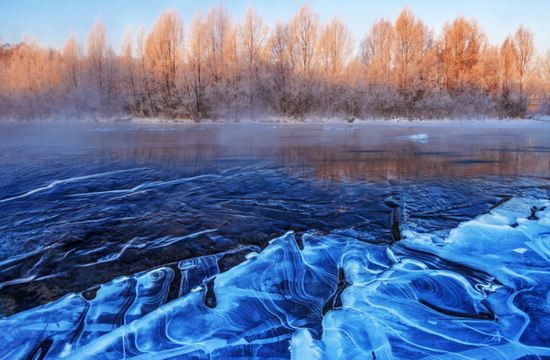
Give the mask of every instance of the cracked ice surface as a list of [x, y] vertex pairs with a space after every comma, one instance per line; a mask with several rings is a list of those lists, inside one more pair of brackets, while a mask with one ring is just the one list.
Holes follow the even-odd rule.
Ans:
[[[540, 358], [550, 356], [550, 270], [550, 201], [531, 198], [512, 198], [483, 215], [461, 224], [444, 237], [437, 233], [418, 233], [401, 223], [401, 239], [390, 245], [359, 241], [352, 229], [324, 233], [309, 231], [301, 235], [302, 249], [292, 231], [271, 241], [265, 250], [221, 274], [217, 265], [224, 254], [191, 259], [177, 264], [181, 277], [178, 297], [164, 305], [175, 271], [169, 266], [117, 279], [101, 287], [92, 299], [87, 300], [83, 294], [69, 295], [56, 302], [21, 313], [0, 321], [1, 358], [88, 359], [232, 359], [253, 358], [286, 359], [517, 359], [527, 355]], [[238, 250], [250, 254], [260, 250], [250, 247]]]

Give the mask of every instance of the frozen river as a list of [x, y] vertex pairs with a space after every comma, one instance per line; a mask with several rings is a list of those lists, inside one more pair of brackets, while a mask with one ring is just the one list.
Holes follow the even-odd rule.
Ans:
[[217, 124], [193, 125], [0, 123], [0, 344], [0, 359], [242, 359], [246, 358], [271, 359], [543, 359], [550, 356], [550, 130], [377, 127], [358, 124], [332, 125]]

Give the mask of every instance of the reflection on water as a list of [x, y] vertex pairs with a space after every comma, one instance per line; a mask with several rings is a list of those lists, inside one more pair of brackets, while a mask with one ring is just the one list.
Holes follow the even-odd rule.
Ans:
[[[401, 310], [423, 306], [421, 317], [430, 318], [423, 312], [493, 321], [495, 309], [516, 318], [524, 315], [501, 306], [509, 298], [485, 304], [487, 293], [510, 275], [494, 274], [478, 263], [445, 250], [445, 240], [459, 236], [451, 231], [500, 203], [511, 207], [510, 197], [523, 197], [517, 222], [508, 211], [503, 230], [515, 229], [539, 244], [535, 253], [543, 255], [547, 246], [543, 231], [548, 213], [537, 199], [548, 199], [550, 191], [550, 133], [539, 130], [499, 130], [307, 125], [270, 126], [264, 125], [159, 126], [127, 124], [0, 124], [0, 316], [19, 314], [14, 324], [35, 319], [29, 310], [75, 292], [47, 309], [57, 316], [71, 303], [80, 318], [56, 337], [76, 339], [75, 350], [99, 334], [76, 338], [74, 334], [94, 322], [89, 307], [110, 308], [114, 320], [109, 331], [135, 320], [168, 302], [170, 316], [180, 317], [181, 303], [205, 297], [200, 312], [234, 296], [228, 288], [214, 286], [213, 277], [227, 284], [237, 281], [234, 275], [253, 270], [268, 277], [270, 270], [292, 278], [283, 281], [300, 286], [302, 279], [284, 269], [286, 265], [327, 280], [314, 296], [295, 293], [285, 285], [273, 283], [271, 287], [293, 293], [281, 316], [295, 307], [293, 301], [312, 304], [305, 312], [311, 333], [294, 332], [296, 324], [255, 323], [248, 337], [278, 334], [267, 354], [288, 357], [288, 338], [297, 337], [293, 346], [304, 340], [311, 349], [323, 348], [334, 339], [320, 338], [326, 321], [346, 321], [333, 312], [355, 292], [374, 292], [364, 280], [351, 281], [354, 276], [376, 279], [394, 274], [417, 285], [387, 284], [374, 302], [403, 301]], [[481, 322], [477, 330], [481, 344], [504, 330], [492, 323], [486, 333]], [[546, 263], [531, 251], [525, 258], [543, 269]], [[526, 332], [530, 346], [541, 345], [534, 329]], [[524, 275], [534, 278], [522, 262], [518, 277], [510, 277], [512, 283]], [[527, 245], [521, 244], [504, 254], [524, 254]], [[468, 336], [469, 324], [463, 322], [459, 338]], [[273, 265], [276, 251], [282, 251], [283, 262]], [[208, 282], [199, 292], [188, 293], [193, 286]], [[366, 274], [346, 275], [364, 265]], [[409, 300], [394, 300], [404, 292], [413, 294]], [[461, 294], [457, 304], [445, 291]], [[516, 291], [523, 291], [522, 285], [503, 284]], [[140, 286], [158, 290], [142, 293], [137, 290]], [[536, 324], [544, 323], [545, 317], [531, 317]], [[241, 317], [228, 308], [224, 316]], [[532, 221], [539, 221], [537, 231], [530, 230]], [[113, 332], [110, 340], [125, 342]], [[251, 265], [256, 252], [262, 260]], [[38, 351], [30, 345], [25, 356]], [[324, 250], [326, 246], [334, 248], [332, 256]], [[461, 256], [472, 250], [463, 245]], [[412, 349], [401, 343], [405, 355]], [[248, 297], [237, 300], [250, 306]], [[463, 349], [450, 343], [442, 347]], [[433, 283], [422, 283], [433, 274]], [[385, 310], [376, 321], [380, 327]], [[347, 269], [333, 267], [335, 261]], [[257, 286], [253, 281], [242, 289]], [[121, 275], [130, 277], [112, 282]], [[57, 351], [55, 340], [50, 353]], [[488, 244], [483, 251], [493, 251]], [[484, 219], [495, 221], [489, 214]]]
[[[293, 125], [274, 127], [252, 124], [238, 126], [232, 125], [200, 127], [188, 126], [168, 129], [154, 128], [149, 125], [103, 125], [104, 129], [93, 125], [24, 125], [4, 125], [0, 135], [3, 166], [24, 159], [25, 155], [38, 154], [43, 166], [52, 165], [43, 162], [46, 155], [60, 162], [59, 167], [68, 164], [76, 172], [90, 172], [81, 161], [93, 162], [92, 167], [101, 166], [108, 170], [126, 168], [133, 166], [151, 166], [158, 170], [167, 171], [177, 176], [210, 173], [237, 166], [243, 166], [269, 161], [296, 171], [309, 171], [319, 179], [336, 180], [397, 180], [440, 177], [465, 177], [491, 175], [548, 177], [550, 173], [550, 148], [548, 144], [549, 132], [542, 130], [426, 128], [348, 126], [339, 128], [320, 125]], [[428, 140], [419, 141], [405, 137], [412, 134], [426, 134]]]
[[[113, 141], [120, 141], [116, 153], [119, 160], [147, 164], [151, 162], [169, 163], [197, 172], [206, 171], [210, 168], [247, 165], [267, 160], [301, 171], [306, 169], [313, 172], [318, 179], [343, 180], [366, 180], [370, 181], [434, 177], [457, 177], [487, 175], [525, 176], [548, 176], [550, 169], [550, 148], [546, 147], [549, 133], [524, 130], [467, 130], [445, 129], [375, 128], [356, 126], [347, 128], [354, 131], [346, 131], [320, 126], [291, 126], [274, 129], [266, 129], [259, 126], [232, 128], [219, 126], [200, 132], [192, 131], [164, 134], [161, 139], [147, 131], [120, 138], [119, 133], [100, 136], [101, 140], [89, 138], [90, 143], [102, 148], [110, 148]], [[414, 134], [419, 132], [428, 135], [428, 141], [417, 141], [405, 138], [403, 134]], [[145, 145], [137, 150], [131, 150], [136, 144]]]
[[[297, 126], [284, 127], [276, 130], [255, 127], [250, 128], [228, 129], [224, 127], [214, 127], [205, 132], [172, 133], [165, 137], [163, 143], [145, 147], [136, 152], [128, 149], [123, 139], [120, 145], [124, 150], [116, 152], [120, 159], [131, 159], [136, 162], [180, 160], [179, 165], [199, 171], [218, 166], [245, 165], [267, 160], [300, 170], [311, 170], [319, 179], [344, 180], [355, 180], [406, 179], [444, 176], [455, 177], [487, 175], [529, 176], [548, 176], [550, 169], [549, 157], [550, 149], [546, 147], [549, 134], [536, 131], [512, 130], [486, 130], [481, 135], [479, 129], [464, 131], [453, 129], [421, 129], [429, 136], [429, 141], [416, 141], [404, 138], [403, 135], [420, 131], [404, 128], [387, 128], [349, 127], [355, 131], [328, 130], [320, 126], [301, 127]], [[145, 131], [134, 139], [125, 139], [130, 143], [141, 144], [150, 142], [151, 134]], [[114, 139], [108, 136], [102, 140], [102, 146]]]

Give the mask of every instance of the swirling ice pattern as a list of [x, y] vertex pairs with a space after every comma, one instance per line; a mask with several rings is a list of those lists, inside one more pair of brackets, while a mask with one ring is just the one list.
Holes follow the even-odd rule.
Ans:
[[27, 312], [21, 313], [1, 321], [0, 326], [1, 330], [0, 337], [3, 344], [10, 344], [0, 350], [4, 358], [24, 358], [34, 355], [39, 359], [42, 352], [49, 358], [63, 357], [85, 345], [121, 326], [127, 324], [157, 308], [165, 301], [169, 285], [174, 276], [173, 271], [165, 267], [128, 277], [119, 278], [97, 290], [94, 298], [87, 300], [83, 294], [69, 295], [60, 300]]
[[69, 295], [58, 301], [0, 321], [0, 337], [5, 346], [0, 349], [2, 358], [87, 359], [241, 359], [245, 358], [294, 359], [493, 359], [543, 358], [550, 356], [550, 273], [549, 269], [550, 201], [516, 197], [485, 214], [456, 228], [444, 239], [428, 234], [418, 234], [402, 225], [402, 239], [390, 246], [363, 242], [352, 237], [354, 231], [336, 231], [329, 235], [310, 231], [302, 235], [303, 250], [299, 248], [293, 232], [273, 240], [264, 251], [221, 274], [218, 263], [223, 254], [192, 259], [177, 264], [181, 272], [180, 297], [164, 305], [174, 274], [171, 267], [164, 267], [114, 281], [101, 287], [93, 299], [86, 300], [83, 295]]

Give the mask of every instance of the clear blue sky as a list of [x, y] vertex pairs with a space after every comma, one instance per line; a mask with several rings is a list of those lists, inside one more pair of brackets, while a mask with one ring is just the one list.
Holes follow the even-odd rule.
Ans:
[[[175, 5], [187, 26], [195, 12], [200, 6], [205, 14], [213, 4], [217, 4], [219, 0], [70, 0], [0, 0], [0, 32], [3, 42], [19, 43], [24, 33], [36, 34], [40, 43], [53, 47], [58, 47], [63, 45], [72, 28], [83, 45], [87, 32], [101, 12], [105, 20], [110, 40], [117, 51], [127, 24], [132, 26], [135, 35], [141, 23], [145, 23], [149, 30], [160, 12]], [[550, 0], [381, 0], [310, 0], [309, 2], [318, 13], [322, 21], [326, 21], [335, 12], [346, 18], [352, 29], [357, 42], [362, 38], [375, 19], [381, 17], [390, 17], [393, 21], [405, 3], [431, 27], [438, 32], [445, 21], [451, 20], [460, 15], [476, 18], [484, 27], [492, 43], [501, 42], [522, 23], [534, 30], [536, 44], [540, 54], [550, 48]], [[227, 0], [224, 3], [233, 16], [242, 17], [249, 2], [271, 26], [279, 16], [286, 21], [301, 5], [302, 1], [278, 0], [271, 1]]]

